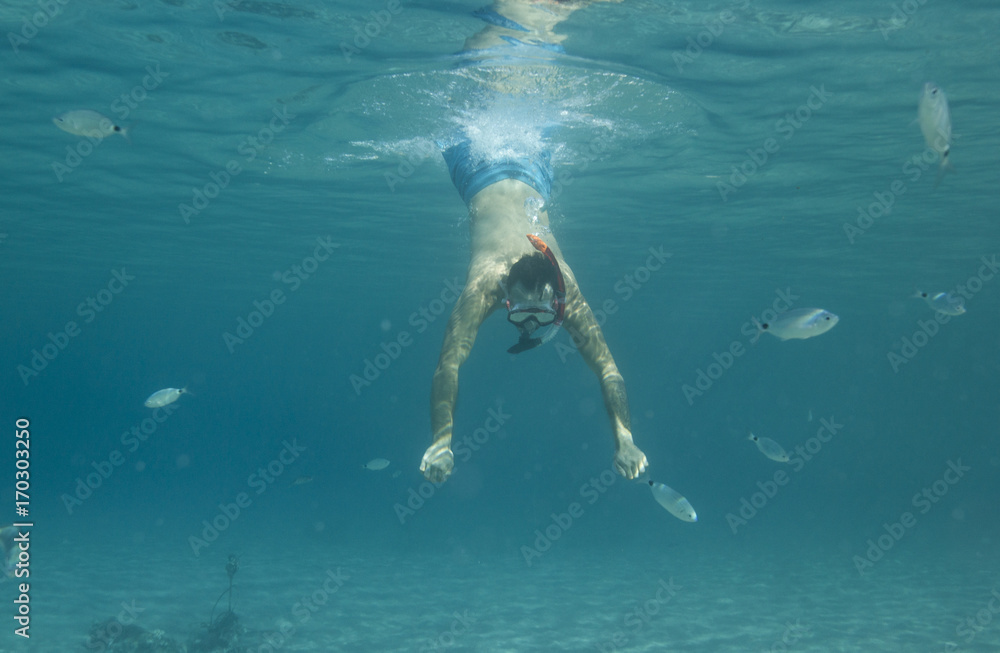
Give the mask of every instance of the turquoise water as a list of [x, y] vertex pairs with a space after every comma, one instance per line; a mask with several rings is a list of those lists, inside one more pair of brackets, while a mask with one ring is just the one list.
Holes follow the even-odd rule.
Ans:
[[[490, 71], [454, 56], [485, 24], [472, 15], [480, 3], [67, 2], [36, 31], [24, 26], [41, 5], [7, 0], [0, 5], [4, 212], [0, 216], [0, 258], [5, 318], [0, 407], [8, 435], [19, 417], [30, 420], [30, 642], [14, 634], [17, 586], [5, 582], [1, 651], [126, 650], [88, 637], [95, 623], [133, 625], [193, 645], [227, 583], [227, 556], [239, 555], [231, 606], [245, 630], [230, 651], [995, 651], [1000, 641], [997, 403], [997, 205], [1000, 11], [991, 2], [831, 3], [595, 4], [557, 26], [566, 54], [551, 57], [527, 102], [485, 112], [476, 95]], [[592, 307], [628, 386], [634, 438], [652, 463], [648, 477], [683, 492], [698, 512], [698, 523], [680, 522], [654, 502], [647, 487], [609, 474], [613, 445], [596, 380], [563, 334], [552, 345], [513, 357], [504, 352], [516, 336], [500, 315], [488, 319], [462, 372], [455, 436], [481, 439], [457, 458], [455, 475], [439, 489], [425, 483], [417, 468], [430, 439], [428, 396], [454, 288], [463, 284], [469, 253], [467, 213], [435, 144], [471, 126], [497, 141], [531, 123], [544, 131], [561, 187], [549, 206], [553, 230]], [[940, 180], [915, 120], [921, 87], [936, 82], [951, 101], [954, 171]], [[810, 340], [758, 339], [751, 324], [775, 303], [832, 310], [841, 320], [832, 331]], [[130, 129], [94, 144], [55, 128], [52, 117], [77, 108], [99, 111]], [[965, 291], [967, 313], [943, 321], [913, 293]], [[189, 388], [159, 424], [142, 401], [164, 386]], [[746, 438], [749, 430], [799, 451], [788, 465], [765, 459]], [[14, 437], [10, 435], [0, 495], [15, 522]], [[383, 471], [361, 469], [377, 456], [392, 461]], [[657, 270], [650, 252], [671, 254]]]

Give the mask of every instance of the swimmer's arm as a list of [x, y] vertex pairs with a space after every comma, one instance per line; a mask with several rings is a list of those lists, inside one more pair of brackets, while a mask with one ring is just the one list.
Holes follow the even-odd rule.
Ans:
[[445, 480], [450, 473], [452, 464], [450, 446], [452, 435], [454, 409], [457, 400], [459, 367], [467, 360], [481, 324], [492, 311], [496, 309], [499, 298], [499, 280], [489, 275], [481, 275], [468, 281], [449, 318], [438, 364], [433, 377], [431, 399], [431, 422], [433, 433], [433, 443], [424, 458], [421, 469], [430, 480], [439, 482]]
[[616, 451], [615, 464], [617, 471], [627, 478], [634, 478], [641, 474], [648, 465], [645, 455], [634, 445], [631, 429], [627, 394], [624, 380], [617, 367], [594, 315], [571, 275], [567, 275], [567, 309], [564, 324], [580, 354], [599, 380], [606, 409], [611, 422]]

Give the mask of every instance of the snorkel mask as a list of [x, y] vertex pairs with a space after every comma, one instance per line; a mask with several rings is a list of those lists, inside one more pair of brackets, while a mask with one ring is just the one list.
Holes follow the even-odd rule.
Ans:
[[[543, 240], [532, 234], [526, 235], [534, 247], [545, 256], [554, 269], [557, 285], [553, 290], [550, 284], [546, 286], [541, 298], [528, 301], [512, 302], [508, 291], [505, 303], [508, 313], [507, 319], [518, 328], [520, 335], [518, 342], [508, 349], [508, 353], [516, 354], [531, 349], [548, 342], [554, 338], [564, 318], [565, 308], [565, 284], [557, 261], [553, 253]], [[541, 338], [532, 338], [533, 333], [543, 326], [550, 327]]]

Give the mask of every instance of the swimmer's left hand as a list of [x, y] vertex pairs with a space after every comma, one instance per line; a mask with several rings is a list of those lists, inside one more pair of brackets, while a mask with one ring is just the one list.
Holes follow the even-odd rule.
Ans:
[[615, 470], [624, 477], [631, 480], [637, 478], [645, 472], [649, 465], [648, 461], [644, 453], [629, 440], [619, 442], [618, 449], [615, 456], [614, 463]]

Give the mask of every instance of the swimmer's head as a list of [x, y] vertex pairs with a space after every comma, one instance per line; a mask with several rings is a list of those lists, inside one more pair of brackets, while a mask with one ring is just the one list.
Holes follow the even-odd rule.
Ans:
[[541, 327], [553, 325], [550, 331], [554, 331], [562, 319], [564, 297], [558, 289], [562, 286], [558, 268], [552, 264], [546, 256], [538, 251], [523, 257], [513, 265], [502, 286], [506, 292], [505, 303], [508, 313], [507, 318], [519, 331], [519, 342], [509, 349], [509, 353], [517, 353], [536, 347], [551, 338], [549, 334], [543, 340], [531, 336]]
[[509, 292], [505, 303], [508, 311], [508, 320], [517, 327], [522, 334], [529, 336], [540, 327], [550, 325], [556, 320], [558, 313], [558, 306], [554, 299], [554, 291], [551, 286], [547, 284], [538, 292], [528, 292], [519, 283]]
[[512, 266], [505, 280], [504, 285], [508, 290], [508, 298], [515, 294], [517, 300], [542, 300], [546, 294], [551, 302], [558, 283], [558, 272], [544, 255], [538, 251], [524, 256]]

